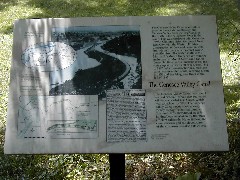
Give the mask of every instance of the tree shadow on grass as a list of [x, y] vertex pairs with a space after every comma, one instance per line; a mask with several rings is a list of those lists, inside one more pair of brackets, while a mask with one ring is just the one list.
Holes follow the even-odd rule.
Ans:
[[1, 0], [0, 3], [0, 12], [4, 9], [10, 6], [18, 5], [17, 4], [17, 0]]
[[[38, 0], [26, 0], [24, 4], [29, 7], [39, 9], [39, 12], [23, 16], [19, 16], [19, 18], [41, 18], [66, 17], [120, 16], [126, 16], [167, 15], [204, 15], [215, 14], [217, 19], [221, 46], [222, 50], [230, 51], [229, 46], [237, 40], [236, 31], [231, 24], [239, 25], [240, 19], [239, 10], [235, 0], [205, 0], [199, 1], [185, 0], [181, 1], [175, 0], [165, 0], [167, 1], [151, 0], [147, 1], [141, 0], [130, 0], [126, 1], [112, 0], [99, 1], [81, 0]], [[239, 153], [240, 149], [240, 136], [239, 132], [240, 124], [237, 117], [237, 110], [239, 109], [240, 93], [239, 86], [225, 86], [224, 89], [228, 116], [228, 128], [230, 147], [230, 152], [222, 153], [194, 153], [185, 155], [177, 153], [175, 154], [164, 154], [171, 159], [175, 159], [176, 166], [175, 170], [161, 164], [160, 158], [154, 165], [156, 169], [160, 172], [160, 168], [169, 174], [179, 174], [179, 172], [192, 171], [198, 171], [202, 173], [202, 176], [210, 179], [222, 179], [230, 177], [239, 177], [240, 157]], [[34, 177], [42, 176], [44, 179], [44, 173], [61, 178], [65, 176], [64, 167], [57, 170], [57, 166], [51, 169], [48, 164], [49, 160], [52, 156], [27, 155], [17, 156], [4, 156], [2, 144], [0, 147], [0, 177], [9, 178], [29, 176]], [[13, 6], [17, 6], [17, 0], [5, 0], [0, 2], [0, 11]], [[12, 25], [3, 27], [3, 31], [6, 35], [12, 33]], [[146, 174], [147, 170], [142, 172]], [[0, 132], [1, 136], [4, 132]], [[144, 169], [144, 165], [140, 168]]]
[[98, 154], [76, 154], [68, 155], [70, 154], [58, 155], [3, 155], [3, 147], [0, 143], [0, 179], [50, 179], [54, 180], [63, 179], [91, 179], [95, 178], [100, 179], [107, 179], [109, 175], [109, 166], [106, 162], [106, 155]]
[[[32, 0], [22, 0], [21, 2], [26, 6], [30, 8], [35, 8], [39, 10], [39, 13], [34, 13], [24, 17], [25, 18], [68, 18], [73, 17], [118, 16], [137, 16], [170, 15], [217, 15], [218, 31], [220, 39], [221, 50], [228, 50], [230, 44], [234, 43], [236, 39], [234, 36], [235, 30], [232, 26], [231, 23], [238, 26], [240, 21], [240, 14], [236, 0], [204, 0], [200, 1], [184, 0], [165, 0], [167, 1], [151, 0], [147, 1], [143, 0], [107, 0], [103, 1], [91, 0], [38, 0], [40, 1]], [[8, 0], [4, 0], [4, 3], [0, 3], [0, 11], [6, 7], [17, 5], [15, 0], [11, 0], [8, 4]], [[4, 33], [10, 33], [12, 30], [12, 26], [6, 26], [3, 30]]]

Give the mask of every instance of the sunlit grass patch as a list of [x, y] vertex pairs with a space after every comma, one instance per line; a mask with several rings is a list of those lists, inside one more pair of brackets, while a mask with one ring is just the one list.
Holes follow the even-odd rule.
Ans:
[[233, 56], [226, 53], [222, 53], [221, 56], [221, 66], [222, 70], [223, 82], [225, 85], [238, 84], [240, 85], [240, 60], [238, 56], [239, 55], [233, 55]]
[[167, 16], [172, 15], [189, 15], [194, 13], [194, 10], [189, 8], [189, 5], [188, 4], [180, 3], [171, 3], [171, 4], [169, 3], [168, 5], [164, 7], [160, 7], [156, 8], [156, 13], [159, 15]]
[[26, 1], [24, 4], [24, 1], [20, 1], [19, 3], [12, 6], [9, 6], [0, 11], [0, 32], [4, 34], [7, 34], [12, 33], [13, 29], [13, 24], [15, 20], [20, 19], [28, 18], [32, 18], [36, 15], [34, 14], [41, 14], [42, 12], [40, 8], [34, 8], [28, 5]]

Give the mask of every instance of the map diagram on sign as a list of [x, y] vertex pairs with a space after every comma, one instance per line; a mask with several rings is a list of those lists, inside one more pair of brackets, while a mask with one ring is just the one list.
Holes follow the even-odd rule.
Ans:
[[18, 137], [23, 138], [85, 138], [98, 138], [98, 97], [94, 95], [91, 96], [73, 95], [70, 96], [66, 95], [64, 96], [21, 96], [19, 99], [18, 122]]
[[22, 57], [22, 62], [23, 62], [25, 66], [36, 69], [40, 71], [52, 71], [61, 70], [66, 68], [70, 66], [76, 59], [76, 54], [75, 50], [68, 45], [60, 42], [49, 42], [47, 43], [41, 43], [30, 46], [23, 52]]

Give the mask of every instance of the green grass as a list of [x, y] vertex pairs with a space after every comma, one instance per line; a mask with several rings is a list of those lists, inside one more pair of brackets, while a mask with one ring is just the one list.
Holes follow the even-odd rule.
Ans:
[[174, 153], [150, 155], [127, 155], [128, 163], [126, 169], [126, 173], [129, 178], [143, 179], [164, 178], [168, 178], [172, 179], [187, 172], [201, 172], [201, 177], [211, 179], [227, 179], [230, 177], [237, 179], [240, 165], [240, 152], [239, 116], [238, 112], [240, 105], [240, 18], [239, 5], [236, 0], [136, 0], [31, 0], [0, 0], [0, 78], [1, 82], [0, 99], [0, 178], [13, 179], [24, 177], [29, 178], [35, 177], [49, 179], [76, 179], [86, 177], [92, 179], [106, 178], [109, 172], [109, 168], [107, 164], [107, 155], [77, 155], [41, 156], [37, 155], [27, 156], [3, 156], [4, 133], [5, 129], [8, 95], [8, 90], [13, 31], [13, 24], [16, 19], [35, 18], [62, 17], [123, 16], [135, 16], [172, 15], [216, 15], [217, 19], [223, 81], [225, 86], [224, 88], [230, 146], [230, 152], [224, 153], [195, 153], [191, 154], [181, 153]]

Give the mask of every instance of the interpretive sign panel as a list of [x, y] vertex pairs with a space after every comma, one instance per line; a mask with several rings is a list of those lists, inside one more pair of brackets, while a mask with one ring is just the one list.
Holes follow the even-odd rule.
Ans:
[[81, 153], [128, 153], [161, 152], [223, 151], [228, 151], [228, 142], [222, 80], [221, 74], [216, 22], [215, 16], [177, 16], [175, 17], [121, 17], [87, 18], [37, 19], [17, 20], [14, 27], [14, 38], [9, 97], [6, 138], [4, 150], [6, 154]]

